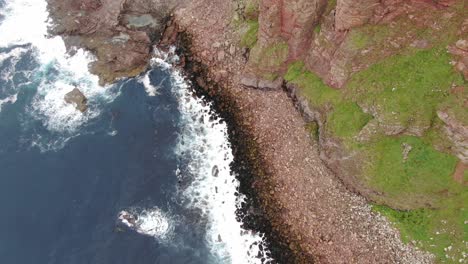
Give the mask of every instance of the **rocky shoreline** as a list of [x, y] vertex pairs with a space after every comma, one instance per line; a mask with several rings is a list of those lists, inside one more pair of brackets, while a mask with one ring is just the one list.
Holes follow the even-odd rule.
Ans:
[[224, 89], [215, 82], [209, 78], [209, 69], [203, 64], [195, 59], [191, 51], [191, 36], [184, 31], [175, 33], [174, 28], [178, 28], [174, 21], [170, 20], [163, 35], [162, 44], [158, 45], [163, 50], [173, 46], [177, 46], [176, 53], [182, 62], [180, 67], [182, 67], [188, 79], [192, 84], [193, 91], [198, 97], [202, 98], [213, 105], [213, 110], [228, 126], [228, 132], [234, 156], [234, 162], [230, 164], [231, 170], [236, 176], [240, 183], [239, 194], [245, 195], [246, 201], [237, 213], [238, 217], [241, 218], [245, 229], [265, 234], [267, 249], [271, 252], [271, 256], [278, 263], [297, 263], [299, 259], [312, 259], [312, 256], [304, 256], [290, 249], [289, 244], [285, 243], [287, 239], [273, 229], [270, 220], [266, 217], [261, 200], [255, 188], [255, 183], [259, 176], [264, 174], [264, 166], [261, 159], [257, 144], [250, 133], [250, 129], [244, 123], [234, 100], [228, 90]]
[[[265, 83], [266, 89], [253, 89], [245, 86], [244, 68], [247, 64], [248, 51], [238, 45], [238, 38], [230, 25], [234, 7], [230, 1], [215, 0], [186, 3], [176, 9], [162, 39], [162, 45], [177, 43], [180, 53], [186, 55], [184, 66], [195, 86], [196, 92], [207, 97], [227, 122], [235, 154], [233, 170], [238, 172], [242, 191], [250, 199], [239, 214], [245, 218], [246, 227], [267, 233], [270, 249], [279, 263], [432, 263], [432, 256], [402, 243], [398, 231], [383, 217], [372, 211], [366, 200], [349, 191], [325, 165], [318, 153], [318, 147], [306, 129], [306, 123], [285, 91], [275, 83]], [[128, 7], [129, 2], [139, 7], [138, 1], [123, 1], [120, 10], [113, 13], [117, 23], [104, 23], [101, 32], [98, 26], [87, 32], [61, 30], [57, 32], [64, 36], [69, 45], [83, 47], [95, 52], [104, 72], [92, 68], [95, 73], [99, 74], [104, 84], [120, 77], [137, 75], [147, 67], [151, 46], [156, 40], [146, 35], [143, 41], [136, 40], [132, 36], [148, 34], [135, 32], [122, 25], [121, 10], [130, 10], [139, 17], [145, 15]], [[136, 66], [131, 56], [121, 58], [117, 55], [134, 49], [138, 50]], [[106, 7], [107, 1], [96, 1], [95, 8], [91, 13], [101, 14]], [[122, 42], [111, 41], [125, 33], [130, 37]], [[93, 38], [97, 38], [101, 44], [90, 44]], [[79, 14], [88, 7], [78, 6]], [[66, 10], [67, 5], [63, 3], [62, 10]], [[57, 17], [60, 12], [51, 13]], [[148, 4], [152, 1], [141, 1]]]
[[[235, 36], [230, 35], [228, 16], [232, 13], [232, 5], [220, 1], [209, 3], [198, 3], [176, 11], [174, 18], [181, 30], [192, 36], [191, 50], [194, 60], [204, 65], [209, 71], [205, 79], [195, 82], [214, 81], [222, 88], [224, 94], [230, 94], [230, 103], [236, 105], [237, 115], [255, 143], [256, 149], [256, 160], [260, 161], [263, 169], [252, 184], [264, 210], [273, 228], [283, 239], [295, 256], [295, 260], [290, 259], [284, 263], [432, 263], [431, 256], [402, 243], [397, 230], [391, 227], [387, 220], [372, 211], [365, 200], [348, 191], [344, 185], [328, 170], [318, 155], [317, 146], [306, 131], [304, 119], [296, 110], [292, 101], [282, 89], [253, 89], [240, 85], [246, 60], [243, 51], [235, 45]], [[201, 13], [208, 10], [218, 15], [203, 19]]]

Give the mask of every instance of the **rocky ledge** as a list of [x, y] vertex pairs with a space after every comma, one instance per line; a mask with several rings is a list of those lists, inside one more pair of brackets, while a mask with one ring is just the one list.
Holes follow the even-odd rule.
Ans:
[[62, 36], [70, 52], [77, 48], [84, 48], [91, 51], [97, 57], [95, 62], [90, 66], [90, 70], [100, 77], [101, 84], [110, 83], [119, 78], [136, 76], [146, 69], [150, 58], [153, 44], [159, 40], [165, 20], [180, 1], [175, 0], [66, 0], [48, 0], [48, 8], [53, 20], [50, 30], [51, 34]]

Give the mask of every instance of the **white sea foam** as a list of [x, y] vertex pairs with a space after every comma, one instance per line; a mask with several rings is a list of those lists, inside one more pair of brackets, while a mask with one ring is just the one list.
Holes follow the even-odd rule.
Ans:
[[159, 94], [159, 86], [156, 86], [151, 83], [150, 77], [151, 71], [148, 71], [142, 76], [137, 80], [141, 83], [142, 83], [148, 96], [154, 97], [155, 96]]
[[118, 218], [121, 222], [130, 228], [141, 234], [154, 237], [160, 241], [167, 241], [173, 234], [174, 226], [174, 222], [169, 215], [161, 210], [157, 206], [149, 209], [131, 208], [120, 212]]
[[0, 99], [0, 112], [1, 112], [3, 105], [6, 103], [14, 104], [17, 100], [17, 94], [13, 94], [15, 95], [12, 95], [4, 99]]
[[[31, 82], [37, 86], [37, 91], [30, 105], [27, 109], [31, 117], [41, 122], [47, 130], [53, 133], [54, 138], [48, 138], [43, 135], [33, 135], [33, 137], [45, 140], [45, 142], [36, 142], [37, 146], [44, 145], [43, 150], [55, 149], [49, 147], [51, 142], [64, 141], [79, 134], [79, 130], [84, 124], [100, 115], [102, 105], [110, 102], [119, 95], [118, 90], [101, 87], [98, 83], [98, 77], [89, 73], [88, 64], [94, 59], [91, 54], [80, 49], [72, 56], [66, 53], [66, 47], [61, 37], [48, 37], [47, 27], [51, 25], [48, 19], [47, 4], [45, 0], [13, 0], [7, 3], [3, 11], [5, 18], [0, 25], [0, 47], [6, 48], [21, 45], [26, 48], [29, 43], [39, 65], [30, 76]], [[64, 95], [75, 87], [79, 88], [88, 99], [88, 111], [84, 114], [64, 102]], [[18, 47], [9, 53], [0, 55], [0, 61], [12, 56], [21, 57], [21, 51]], [[10, 75], [14, 74], [15, 69], [10, 69]], [[64, 144], [52, 144], [60, 147]], [[11, 77], [5, 75], [5, 79]], [[17, 53], [12, 55], [13, 51]]]
[[18, 58], [18, 60], [20, 56], [27, 51], [27, 48], [23, 47], [17, 47], [12, 49], [8, 52], [2, 53], [0, 53], [0, 64], [1, 64], [7, 59], [14, 58]]
[[[204, 218], [208, 219], [208, 231], [206, 241], [213, 253], [220, 262], [238, 264], [261, 263], [261, 258], [269, 259], [264, 251], [260, 250], [259, 245], [265, 248], [263, 235], [244, 230], [241, 222], [237, 220], [236, 212], [245, 197], [235, 195], [240, 184], [228, 167], [233, 160], [232, 150], [228, 140], [226, 123], [213, 120], [212, 116], [208, 113], [211, 106], [203, 103], [201, 99], [194, 97], [187, 82], [178, 70], [170, 66], [172, 57], [159, 52], [153, 63], [170, 71], [172, 77], [173, 91], [179, 102], [179, 107], [182, 117], [182, 129], [176, 149], [176, 154], [189, 162], [187, 167], [177, 171], [180, 174], [189, 174], [193, 180], [190, 185], [181, 192], [188, 207], [200, 209]], [[180, 178], [187, 175], [179, 175]]]

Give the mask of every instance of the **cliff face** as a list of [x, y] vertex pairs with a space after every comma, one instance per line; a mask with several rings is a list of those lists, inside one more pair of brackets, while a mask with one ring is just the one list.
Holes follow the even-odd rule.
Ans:
[[[466, 7], [464, 1], [431, 1], [415, 0], [411, 1], [389, 0], [384, 1], [372, 0], [360, 0], [356, 1], [346, 0], [331, 1], [321, 0], [314, 1], [298, 0], [290, 2], [268, 0], [258, 2], [258, 40], [252, 48], [246, 72], [257, 78], [274, 82], [277, 78], [281, 79], [287, 70], [286, 65], [299, 60], [306, 66], [301, 70], [306, 70], [316, 75], [327, 85], [333, 88], [345, 89], [352, 76], [398, 54], [410, 54], [416, 50], [429, 51], [436, 49], [443, 50], [447, 47], [452, 56], [450, 62], [464, 76], [465, 80], [452, 80], [451, 87], [460, 87], [462, 95], [458, 95], [458, 107], [465, 108], [464, 89], [468, 71], [467, 64], [468, 56], [466, 50], [467, 20], [462, 11]], [[376, 131], [388, 135], [410, 135], [422, 137], [432, 126], [432, 119], [415, 117], [411, 120], [390, 116], [384, 106], [353, 99], [366, 112], [374, 118], [362, 132], [360, 138], [367, 139]], [[452, 154], [458, 155], [463, 162], [467, 163], [459, 141], [453, 141]], [[244, 84], [261, 88], [261, 81], [253, 82], [247, 80]], [[460, 121], [466, 124], [466, 116], [458, 115]], [[427, 110], [434, 119], [436, 109]], [[467, 139], [468, 135], [464, 134], [463, 140]], [[449, 87], [440, 87], [445, 90]]]
[[[431, 236], [435, 236], [434, 230], [442, 228], [437, 219], [460, 224], [456, 210], [464, 210], [460, 203], [467, 194], [467, 176], [468, 108], [467, 82], [468, 78], [468, 22], [466, 1], [392, 0], [282, 1], [265, 0], [258, 2], [258, 18], [247, 18], [259, 22], [256, 43], [250, 47], [250, 54], [242, 83], [247, 86], [262, 89], [279, 89], [280, 85], [263, 85], [267, 83], [281, 83], [284, 79], [287, 89], [310, 125], [311, 133], [317, 138], [322, 159], [350, 189], [376, 203], [384, 206], [383, 212], [395, 217], [398, 213], [393, 209], [408, 210], [416, 217], [428, 217], [427, 235], [421, 242], [422, 247], [436, 253], [442, 262], [449, 258], [463, 261], [460, 239], [452, 236], [448, 245], [458, 249], [446, 255], [440, 239], [432, 247]], [[429, 208], [435, 210], [432, 216], [416, 216], [416, 214]], [[407, 230], [413, 230], [414, 226], [396, 221]], [[455, 226], [451, 232], [466, 233]], [[242, 39], [244, 32], [241, 27], [240, 34]], [[408, 234], [407, 239], [413, 239], [412, 234]]]
[[[288, 44], [288, 61], [303, 60], [309, 68], [320, 75], [325, 82], [333, 87], [341, 88], [355, 70], [351, 68], [352, 61], [357, 54], [345, 41], [350, 38], [349, 31], [354, 28], [370, 25], [377, 25], [393, 23], [402, 16], [413, 14], [411, 19], [421, 26], [429, 27], [432, 19], [440, 17], [444, 9], [454, 5], [456, 1], [431, 1], [415, 0], [411, 1], [391, 0], [380, 1], [376, 0], [340, 0], [336, 1], [318, 0], [311, 1], [299, 0], [292, 1], [268, 0], [259, 2], [259, 30], [257, 44], [253, 50], [269, 48], [272, 44], [284, 42]], [[400, 46], [395, 49], [400, 49], [402, 44], [395, 42], [394, 46]], [[253, 69], [263, 73], [263, 68]], [[357, 65], [361, 69], [369, 65]], [[273, 67], [272, 71], [282, 70]], [[424, 46], [426, 43], [414, 43]]]

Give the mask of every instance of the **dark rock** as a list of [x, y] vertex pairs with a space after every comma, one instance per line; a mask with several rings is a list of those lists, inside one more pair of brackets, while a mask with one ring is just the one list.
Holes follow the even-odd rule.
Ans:
[[88, 109], [87, 103], [87, 99], [84, 95], [78, 88], [74, 88], [71, 92], [67, 93], [64, 97], [65, 102], [69, 104], [73, 104], [76, 108], [78, 110], [83, 113], [84, 112]]
[[219, 169], [217, 165], [216, 165], [214, 166], [213, 166], [212, 170], [212, 174], [214, 177], [218, 177], [219, 173]]

